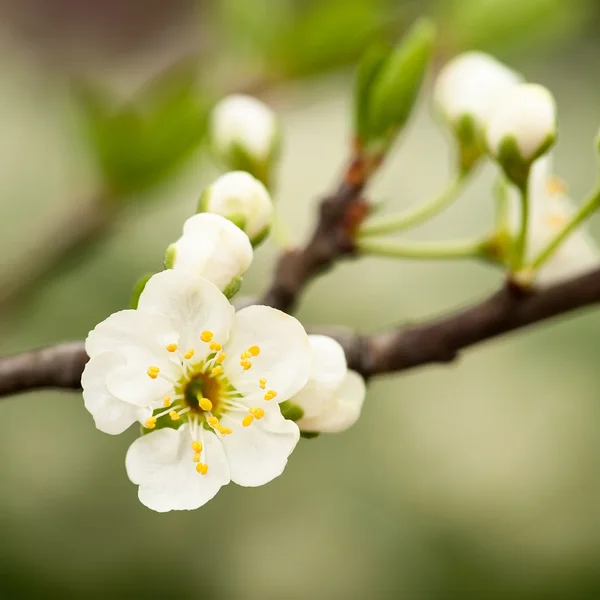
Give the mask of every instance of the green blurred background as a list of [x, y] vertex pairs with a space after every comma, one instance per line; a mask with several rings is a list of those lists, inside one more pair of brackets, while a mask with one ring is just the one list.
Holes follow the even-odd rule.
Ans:
[[[206, 507], [191, 513], [154, 514], [140, 504], [124, 470], [124, 455], [136, 431], [114, 438], [96, 431], [78, 393], [38, 393], [2, 400], [0, 411], [0, 598], [219, 598], [239, 600], [404, 598], [411, 599], [600, 599], [600, 405], [598, 401], [598, 315], [592, 311], [472, 349], [459, 363], [372, 381], [361, 421], [346, 433], [301, 442], [282, 477], [259, 489], [228, 486]], [[317, 198], [333, 186], [348, 152], [352, 64], [373, 38], [397, 39], [417, 15], [433, 15], [441, 30], [436, 64], [467, 48], [486, 48], [555, 92], [559, 108], [560, 137], [555, 167], [579, 199], [596, 178], [597, 164], [592, 142], [600, 123], [599, 44], [600, 7], [595, 0], [445, 0], [430, 2], [387, 0], [171, 0], [1, 0], [0, 5], [0, 344], [3, 354], [84, 336], [96, 323], [128, 303], [132, 282], [144, 272], [159, 269], [164, 247], [179, 235], [183, 220], [193, 212], [199, 192], [217, 173], [201, 147], [207, 106], [224, 91], [251, 90], [269, 102], [281, 116], [286, 136], [277, 192], [282, 211], [298, 241], [310, 230]], [[370, 259], [341, 265], [308, 289], [298, 316], [307, 324], [345, 324], [364, 332], [446, 311], [489, 293], [500, 282], [500, 275], [475, 264], [398, 262]], [[431, 116], [426, 93], [409, 128], [372, 188], [371, 196], [392, 209], [406, 207], [439, 191], [449, 176], [449, 143]], [[453, 209], [413, 234], [419, 239], [443, 239], [481, 231], [491, 224], [493, 169], [483, 169]], [[270, 242], [258, 251], [243, 292], [258, 295], [268, 281], [277, 248]], [[65, 260], [53, 260], [72, 237], [80, 242]]]

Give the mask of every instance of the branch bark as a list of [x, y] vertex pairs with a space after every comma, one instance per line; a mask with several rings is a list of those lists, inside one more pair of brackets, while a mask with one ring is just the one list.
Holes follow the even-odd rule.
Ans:
[[[518, 294], [508, 285], [481, 302], [442, 317], [368, 336], [360, 336], [344, 328], [327, 328], [313, 331], [332, 336], [343, 345], [350, 367], [367, 377], [400, 372], [434, 363], [449, 363], [456, 359], [463, 350], [499, 336], [600, 302], [600, 268], [569, 281], [527, 294]], [[79, 389], [82, 371], [87, 360], [83, 342], [71, 342], [0, 359], [0, 397], [41, 388]]]

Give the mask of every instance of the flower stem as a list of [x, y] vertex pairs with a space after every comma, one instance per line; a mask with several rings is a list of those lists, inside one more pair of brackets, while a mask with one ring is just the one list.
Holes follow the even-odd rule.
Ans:
[[[514, 245], [512, 259], [512, 270], [515, 272], [521, 269], [525, 261], [527, 246], [527, 236], [529, 225], [529, 192], [527, 182], [525, 185], [519, 188], [521, 201], [521, 219], [520, 230]], [[527, 176], [526, 181], [529, 180]]]
[[404, 242], [382, 239], [374, 239], [368, 240], [360, 239], [355, 242], [358, 251], [369, 255], [396, 258], [429, 259], [442, 259], [475, 258], [492, 260], [488, 247], [488, 239], [463, 240], [443, 242]]
[[532, 269], [536, 270], [542, 266], [554, 253], [567, 237], [581, 225], [591, 215], [600, 208], [600, 185], [590, 195], [584, 202], [579, 210], [565, 226], [548, 244], [537, 256], [530, 265]]
[[452, 180], [441, 194], [426, 202], [411, 209], [392, 215], [383, 217], [376, 219], [362, 227], [357, 235], [360, 237], [365, 237], [404, 230], [408, 229], [434, 217], [448, 207], [455, 201], [467, 178], [468, 171], [458, 175]]

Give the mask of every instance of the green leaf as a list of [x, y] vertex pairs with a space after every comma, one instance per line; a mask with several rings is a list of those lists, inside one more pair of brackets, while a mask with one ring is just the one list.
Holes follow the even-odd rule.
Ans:
[[392, 137], [406, 122], [412, 109], [421, 86], [432, 51], [435, 38], [435, 26], [427, 19], [422, 19], [413, 25], [399, 45], [394, 50], [381, 69], [370, 93], [368, 134], [371, 140]]
[[390, 53], [390, 48], [387, 44], [379, 43], [370, 47], [363, 55], [359, 63], [355, 77], [354, 92], [354, 128], [355, 136], [358, 141], [363, 142], [368, 139], [368, 125], [369, 109], [372, 87], [386, 60]]

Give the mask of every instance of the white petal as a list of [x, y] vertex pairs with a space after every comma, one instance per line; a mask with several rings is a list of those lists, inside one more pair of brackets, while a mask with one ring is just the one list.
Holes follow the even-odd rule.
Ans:
[[238, 94], [228, 96], [219, 102], [214, 109], [211, 116], [211, 136], [219, 152], [226, 153], [233, 144], [237, 144], [258, 160], [267, 158], [275, 141], [277, 125], [274, 113], [266, 104], [251, 96]]
[[113, 314], [99, 324], [89, 333], [85, 343], [86, 354], [91, 357], [106, 351], [118, 351], [126, 355], [143, 351], [155, 352], [157, 349], [164, 350], [168, 344], [178, 343], [178, 334], [171, 324], [168, 318], [159, 314], [148, 314], [138, 310], [124, 310]]
[[215, 496], [221, 487], [230, 481], [229, 468], [223, 447], [214, 434], [206, 432], [202, 441], [204, 447], [200, 461], [208, 465], [207, 475], [202, 475], [196, 471], [196, 463], [192, 461], [193, 455], [189, 425], [185, 424], [176, 430], [168, 428], [155, 431], [141, 437], [134, 442], [129, 449], [126, 458], [126, 468], [130, 480], [139, 486], [138, 496], [141, 502], [149, 508], [159, 512], [166, 512], [172, 510], [193, 510], [203, 505]]
[[[229, 341], [223, 350], [228, 357], [223, 364], [225, 374], [233, 385], [245, 396], [259, 399], [265, 394], [259, 387], [259, 379], [264, 377], [267, 381], [266, 387], [277, 392], [276, 402], [287, 400], [298, 392], [307, 383], [311, 362], [311, 353], [307, 335], [302, 325], [294, 318], [278, 310], [264, 306], [250, 306], [238, 312], [235, 316]], [[240, 354], [256, 344], [260, 349], [260, 354], [252, 359], [252, 368], [245, 372], [240, 365]]]
[[302, 431], [331, 433], [344, 431], [353, 425], [359, 418], [366, 392], [365, 380], [357, 373], [353, 371], [348, 371], [346, 378], [325, 410], [319, 415], [313, 418], [299, 420], [297, 424]]
[[147, 284], [139, 299], [138, 309], [147, 312], [161, 313], [169, 317], [173, 326], [180, 333], [180, 348], [195, 349], [195, 359], [202, 360], [210, 352], [209, 345], [200, 340], [201, 333], [205, 331], [212, 332], [216, 341], [223, 345], [228, 338], [233, 318], [234, 310], [225, 297], [214, 284], [207, 280], [186, 271], [167, 270], [153, 276]]
[[447, 63], [440, 72], [434, 86], [434, 102], [449, 121], [455, 124], [464, 116], [470, 116], [478, 129], [483, 129], [500, 96], [504, 94], [521, 80], [520, 75], [510, 69], [490, 55], [480, 52], [468, 52], [458, 56]]
[[239, 228], [223, 216], [209, 213], [202, 213], [189, 218], [184, 225], [183, 236], [174, 244], [175, 250], [174, 261], [172, 266], [176, 270], [184, 269], [207, 279], [213, 283], [221, 290], [225, 289], [233, 279], [242, 276], [249, 267], [252, 261], [253, 255], [252, 247], [247, 235]]
[[233, 430], [231, 434], [224, 436], [222, 442], [229, 461], [232, 481], [242, 486], [253, 487], [263, 485], [274, 479], [283, 472], [289, 456], [294, 449], [299, 439], [299, 429], [294, 422], [284, 419], [280, 412], [278, 403], [261, 402], [260, 406], [265, 412], [265, 416], [260, 419], [255, 419], [250, 426], [244, 428], [241, 424], [241, 415], [234, 413], [223, 416], [222, 423]]
[[106, 352], [92, 357], [86, 365], [82, 376], [83, 398], [86, 409], [92, 414], [97, 428], [106, 433], [114, 435], [121, 433], [130, 427], [136, 421], [143, 422], [152, 415], [152, 410], [148, 408], [142, 408], [120, 400], [111, 394], [108, 390], [105, 382], [107, 374], [123, 363], [123, 357], [115, 352]]
[[342, 346], [335, 340], [328, 336], [316, 335], [309, 335], [308, 337], [312, 352], [312, 360], [310, 376], [304, 388], [294, 396], [293, 402], [304, 409], [304, 419], [318, 415], [330, 401], [335, 390], [342, 384], [347, 372], [347, 362]]
[[515, 139], [522, 158], [526, 160], [533, 158], [547, 140], [556, 133], [556, 107], [554, 99], [550, 92], [542, 86], [535, 84], [522, 84], [516, 86], [504, 95], [501, 102], [495, 108], [489, 120], [486, 134], [488, 147], [493, 155], [497, 157], [501, 146], [506, 137], [511, 136]]
[[181, 371], [175, 369], [161, 370], [161, 375], [166, 375], [170, 380], [166, 380], [161, 377], [151, 378], [147, 372], [148, 366], [156, 366], [151, 363], [151, 365], [141, 364], [121, 364], [109, 372], [106, 377], [106, 387], [108, 391], [119, 399], [140, 407], [145, 407], [154, 405], [165, 396], [173, 394], [174, 383], [178, 380]]

